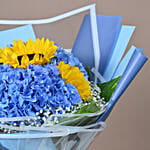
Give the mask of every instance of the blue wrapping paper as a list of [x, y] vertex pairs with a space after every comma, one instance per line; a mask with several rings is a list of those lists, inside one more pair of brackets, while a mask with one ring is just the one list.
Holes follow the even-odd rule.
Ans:
[[[112, 54], [117, 41], [121, 26], [121, 17], [119, 16], [110, 16], [100, 15], [96, 15], [97, 19], [98, 32], [100, 48], [100, 52], [101, 54], [99, 71], [102, 75]], [[72, 49], [72, 53], [77, 57], [78, 57], [81, 62], [82, 62], [84, 66], [87, 66], [94, 67], [94, 55], [92, 39], [91, 30], [90, 19], [90, 15], [85, 15], [83, 22], [81, 26], [78, 34], [73, 47]]]
[[16, 40], [23, 40], [21, 41], [26, 42], [30, 37], [34, 42], [36, 39], [36, 37], [32, 27], [32, 25], [25, 25], [23, 26], [22, 26], [15, 28], [7, 30], [1, 31], [0, 32], [0, 48], [3, 48], [5, 46], [10, 46], [8, 45], [13, 44], [13, 41]]
[[112, 96], [103, 115], [97, 120], [99, 121], [105, 121], [119, 98], [127, 88], [131, 82], [135, 77], [140, 70], [148, 59], [148, 58], [143, 55], [138, 49], [136, 49], [133, 54], [122, 76], [122, 77], [119, 82], [117, 86], [115, 91]]
[[135, 29], [135, 26], [132, 26], [122, 25], [120, 33], [116, 44], [114, 49], [113, 50], [112, 56], [109, 60], [109, 62], [105, 69], [105, 71], [103, 75], [103, 78], [107, 81], [111, 80], [113, 75], [114, 74], [117, 67], [125, 51], [129, 41]]
[[113, 76], [112, 79], [117, 78], [119, 76], [123, 75], [124, 72], [133, 54], [136, 48], [135, 46], [132, 46], [128, 51], [127, 53], [120, 63], [117, 67]]

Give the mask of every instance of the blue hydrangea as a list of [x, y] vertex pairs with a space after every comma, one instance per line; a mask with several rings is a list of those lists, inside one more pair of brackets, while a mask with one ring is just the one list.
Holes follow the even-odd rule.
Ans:
[[72, 53], [63, 49], [63, 48], [58, 45], [56, 46], [60, 47], [56, 50], [55, 55], [55, 57], [51, 59], [51, 61], [54, 65], [58, 65], [60, 61], [64, 61], [66, 64], [70, 64], [71, 66], [75, 66], [79, 68], [81, 72], [85, 73], [84, 74], [84, 76], [88, 81], [88, 75], [85, 69], [82, 64], [79, 60], [78, 58], [74, 57]]
[[16, 68], [16, 69], [12, 68], [8, 65], [0, 65], [0, 117], [8, 117], [31, 116], [36, 116], [36, 112], [40, 112], [41, 109], [47, 111], [50, 107], [52, 110], [54, 114], [55, 112], [56, 108], [61, 107], [64, 111], [67, 107], [71, 109], [73, 105], [78, 104], [80, 104], [82, 101], [76, 87], [68, 83], [66, 84], [65, 85], [64, 81], [65, 80], [60, 77], [59, 71], [55, 65], [51, 64], [48, 64], [43, 67], [40, 65], [29, 65], [27, 69], [20, 69]]

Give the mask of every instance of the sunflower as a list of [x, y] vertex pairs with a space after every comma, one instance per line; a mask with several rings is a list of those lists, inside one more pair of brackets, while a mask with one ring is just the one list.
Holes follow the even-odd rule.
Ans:
[[87, 81], [84, 77], [84, 73], [80, 72], [79, 68], [74, 66], [70, 66], [69, 64], [65, 64], [64, 61], [60, 61], [57, 67], [58, 68], [62, 78], [65, 79], [65, 83], [67, 83], [68, 82], [76, 87], [79, 93], [81, 98], [84, 100], [89, 100], [91, 96], [91, 90], [89, 85], [91, 83]]
[[22, 40], [16, 41], [15, 40], [13, 46], [9, 47], [5, 47], [2, 49], [0, 49], [0, 63], [7, 64], [8, 64], [13, 67], [16, 68], [16, 67], [21, 68], [27, 68], [27, 67], [30, 63], [33, 64], [44, 64], [48, 62], [53, 56], [54, 58], [54, 53], [55, 53], [57, 48], [58, 48], [54, 43], [53, 41], [49, 41], [47, 38], [45, 41], [43, 37], [40, 41], [39, 37], [34, 43], [32, 39], [30, 39], [25, 43], [22, 42]]

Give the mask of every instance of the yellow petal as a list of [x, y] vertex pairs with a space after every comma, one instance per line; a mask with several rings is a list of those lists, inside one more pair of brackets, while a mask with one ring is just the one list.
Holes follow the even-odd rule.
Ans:
[[33, 40], [31, 38], [27, 41], [26, 45], [26, 49], [28, 53], [29, 54], [33, 54], [34, 52], [35, 47], [34, 44]]
[[21, 60], [21, 67], [23, 68], [27, 68], [27, 67], [29, 64], [29, 59], [27, 55], [24, 55]]
[[35, 54], [33, 58], [34, 59], [29, 62], [32, 64], [36, 64], [36, 65], [40, 63], [38, 63], [39, 61], [39, 54]]

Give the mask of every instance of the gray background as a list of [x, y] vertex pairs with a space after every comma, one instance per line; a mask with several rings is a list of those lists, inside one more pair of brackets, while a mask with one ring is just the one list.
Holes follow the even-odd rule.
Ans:
[[[150, 90], [149, 89], [150, 81], [149, 83], [150, 71], [149, 62], [147, 62], [143, 69], [132, 83], [126, 92], [122, 96], [109, 117], [106, 122], [107, 123], [107, 127], [103, 133], [97, 136], [93, 143], [89, 146], [88, 150], [149, 150], [150, 148], [150, 116], [149, 118], [150, 110], [150, 100], [149, 96]], [[92, 1], [84, 0], [20, 0], [0, 0], [0, 19], [36, 19], [56, 16], [57, 15], [68, 11], [74, 9], [84, 6], [91, 3], [97, 3], [97, 14], [114, 15], [119, 15], [123, 17], [122, 24], [136, 25], [136, 30], [128, 46], [128, 48], [133, 44], [138, 47], [144, 47], [144, 55], [150, 56], [150, 16], [150, 0], [90, 0]], [[72, 17], [59, 22], [50, 24], [34, 26], [37, 35], [47, 37], [57, 42], [62, 44], [66, 48], [71, 48], [76, 36], [82, 20], [85, 13]], [[7, 29], [14, 27], [15, 26], [8, 26], [0, 25], [0, 30]]]

